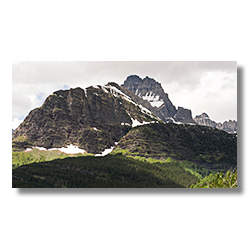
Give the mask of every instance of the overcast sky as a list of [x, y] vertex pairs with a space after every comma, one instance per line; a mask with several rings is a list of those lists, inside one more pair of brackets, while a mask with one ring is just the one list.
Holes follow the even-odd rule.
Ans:
[[222, 122], [226, 120], [237, 120], [237, 62], [52, 62], [12, 62], [12, 128], [15, 129], [23, 120], [31, 110], [42, 105], [46, 97], [55, 91], [61, 89], [66, 89], [78, 87], [84, 88], [93, 85], [104, 85], [109, 82], [115, 82], [121, 85], [129, 75], [137, 75], [143, 78], [147, 76], [153, 78], [160, 83], [172, 102], [176, 107], [181, 106], [192, 110], [192, 116], [198, 115], [205, 111], [209, 115], [211, 119], [217, 122]]

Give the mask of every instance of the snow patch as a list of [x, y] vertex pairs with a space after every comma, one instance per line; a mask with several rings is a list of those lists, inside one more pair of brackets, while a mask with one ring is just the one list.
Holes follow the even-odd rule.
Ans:
[[[165, 119], [169, 119], [172, 120], [173, 124], [174, 123], [179, 125], [184, 123], [180, 122], [176, 122], [172, 117], [168, 117]], [[167, 123], [169, 123], [168, 120]]]
[[36, 147], [28, 148], [24, 151], [27, 152], [28, 152], [34, 149], [37, 149], [41, 151], [48, 151], [57, 150], [63, 152], [67, 154], [76, 154], [80, 153], [84, 154], [86, 151], [82, 149], [78, 148], [78, 146], [73, 146], [71, 143], [70, 145], [66, 147], [68, 148], [61, 147], [63, 148], [51, 148], [47, 150], [46, 148], [40, 147]]
[[125, 125], [130, 126], [130, 124], [122, 122], [121, 125]]
[[43, 147], [34, 147], [37, 149], [41, 151], [47, 151], [47, 149]]
[[114, 146], [110, 147], [112, 148], [106, 149], [100, 154], [99, 154], [94, 155], [98, 157], [99, 156], [104, 156], [112, 152], [114, 148]]
[[151, 90], [150, 92], [147, 92], [146, 95], [141, 97], [143, 100], [148, 100], [146, 101], [150, 102], [151, 106], [158, 107], [159, 107], [165, 102], [162, 99], [161, 100], [159, 95], [155, 95], [155, 92], [154, 94]]
[[[169, 119], [173, 121], [173, 123], [180, 125], [184, 125], [184, 123], [180, 122], [176, 122], [172, 117], [168, 117], [165, 119]], [[190, 123], [185, 123], [190, 125], [194, 125], [196, 124]], [[175, 114], [174, 118], [176, 116]], [[169, 123], [168, 121], [167, 123]]]
[[139, 120], [133, 119], [131, 116], [132, 123], [132, 127], [134, 127], [142, 125], [143, 124], [138, 121]]
[[164, 101], [159, 100], [161, 101], [156, 101], [150, 102], [151, 106], [156, 107], [160, 108], [158, 107], [162, 106], [163, 103], [164, 105]]
[[40, 147], [34, 146], [36, 147], [28, 148], [24, 151], [27, 152], [28, 152], [34, 149], [37, 149], [41, 151], [47, 151], [47, 149], [42, 147]]
[[34, 148], [28, 148], [23, 152], [28, 152], [32, 150]]
[[132, 127], [140, 126], [143, 125], [153, 123], [160, 123], [157, 121], [152, 121], [148, 122], [144, 121], [142, 123], [135, 119], [134, 120], [131, 116], [132, 123]]
[[67, 154], [76, 154], [80, 153], [82, 154], [86, 153], [86, 151], [82, 149], [81, 150], [78, 146], [74, 146], [71, 144], [66, 147], [68, 148], [61, 147], [63, 148], [52, 148], [47, 150], [51, 151], [54, 150], [58, 150]]
[[87, 88], [84, 89], [85, 97], [87, 97]]

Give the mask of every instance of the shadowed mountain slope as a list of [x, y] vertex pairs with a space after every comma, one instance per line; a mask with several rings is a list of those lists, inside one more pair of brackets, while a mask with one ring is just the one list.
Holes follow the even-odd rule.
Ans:
[[177, 125], [173, 123], [166, 124], [150, 124], [134, 128], [122, 138], [113, 153], [121, 153], [127, 155], [133, 156], [150, 157], [156, 159], [165, 160], [170, 157], [176, 160], [186, 160], [203, 166], [211, 170], [216, 171], [232, 169], [236, 168], [237, 162], [237, 137], [220, 130], [213, 128], [196, 125]]

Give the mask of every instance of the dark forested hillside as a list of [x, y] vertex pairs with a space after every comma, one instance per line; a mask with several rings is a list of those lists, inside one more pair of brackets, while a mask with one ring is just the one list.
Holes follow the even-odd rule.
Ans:
[[197, 177], [187, 171], [176, 162], [162, 163], [158, 162], [154, 163], [150, 163], [145, 161], [141, 161], [119, 155], [108, 155], [104, 157], [96, 157], [90, 156], [73, 158], [59, 159], [53, 161], [47, 162], [34, 163], [29, 165], [23, 166], [13, 170], [12, 181], [13, 188], [43, 188], [47, 187], [52, 188], [184, 188], [189, 187], [197, 182]]

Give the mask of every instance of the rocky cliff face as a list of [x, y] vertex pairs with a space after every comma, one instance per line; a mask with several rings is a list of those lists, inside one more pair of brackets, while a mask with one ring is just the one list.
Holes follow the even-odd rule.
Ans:
[[90, 153], [100, 153], [104, 150], [114, 145], [133, 127], [137, 125], [146, 124], [152, 122], [163, 122], [148, 110], [143, 104], [150, 106], [147, 102], [142, 100], [137, 96], [128, 90], [114, 83], [110, 83], [104, 86], [92, 86], [86, 89], [77, 88], [68, 90], [60, 90], [55, 92], [47, 98], [42, 106], [31, 111], [24, 121], [15, 131], [12, 136], [13, 140], [20, 136], [30, 142], [32, 146], [36, 146], [48, 148], [59, 148], [71, 144], [76, 145]]
[[237, 133], [237, 121], [233, 120], [234, 121], [230, 120], [228, 121], [223, 122], [223, 124], [219, 123], [218, 123], [216, 127], [219, 129], [223, 130], [229, 133]]
[[206, 113], [203, 113], [200, 115], [195, 116], [194, 120], [195, 120], [197, 124], [211, 127], [215, 127], [217, 126], [216, 122], [212, 121]]
[[176, 109], [169, 99], [168, 94], [166, 94], [161, 86], [162, 85], [154, 80], [154, 79], [147, 77], [143, 79], [142, 80], [139, 76], [134, 75], [127, 77], [127, 78], [124, 82], [123, 86], [134, 93], [136, 95], [149, 102], [150, 102], [151, 106], [154, 107], [158, 108], [158, 112], [162, 114], [161, 116], [165, 118], [168, 117], [173, 117], [176, 113]]
[[228, 122], [226, 121], [222, 123], [217, 123], [214, 121], [212, 121], [206, 113], [202, 113], [201, 115], [196, 115], [194, 119], [196, 123], [200, 125], [212, 127], [223, 130], [229, 133], [237, 133], [237, 121], [233, 121], [229, 120]]
[[188, 109], [184, 109], [183, 107], [178, 107], [177, 113], [175, 114], [174, 118], [176, 122], [187, 123], [191, 124], [195, 124], [197, 123], [193, 120], [192, 116], [192, 114], [191, 110]]
[[177, 110], [170, 100], [167, 93], [165, 93], [160, 83], [156, 82], [154, 79], [147, 77], [143, 79], [135, 75], [131, 75], [125, 80], [123, 86], [134, 93], [136, 95], [147, 101], [151, 104], [152, 108], [151, 110], [159, 117], [165, 122], [174, 122], [191, 123], [196, 124], [191, 115], [191, 111], [187, 109], [181, 108], [181, 107]]

